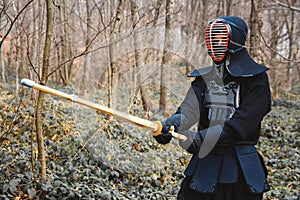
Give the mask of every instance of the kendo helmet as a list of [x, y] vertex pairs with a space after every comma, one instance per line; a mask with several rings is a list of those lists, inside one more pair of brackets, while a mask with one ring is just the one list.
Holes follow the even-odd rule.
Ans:
[[247, 25], [244, 20], [238, 17], [234, 16], [230, 16], [224, 17], [217, 18], [209, 22], [206, 28], [205, 35], [205, 40], [208, 51], [208, 53], [212, 59], [217, 65], [224, 62], [229, 54], [234, 54], [239, 51], [245, 48], [245, 44], [247, 37], [247, 32], [248, 30]]

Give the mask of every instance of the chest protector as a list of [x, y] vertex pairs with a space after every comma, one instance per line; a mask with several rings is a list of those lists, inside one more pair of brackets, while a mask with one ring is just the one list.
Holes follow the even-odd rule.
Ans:
[[227, 120], [231, 118], [235, 112], [236, 108], [238, 108], [240, 99], [239, 98], [239, 94], [240, 86], [237, 82], [232, 81], [224, 85], [216, 82], [215, 80], [210, 80], [207, 84], [206, 91], [205, 89], [203, 101], [201, 118], [205, 118], [201, 120], [207, 123], [203, 124], [206, 128], [208, 125], [217, 124], [223, 124]]

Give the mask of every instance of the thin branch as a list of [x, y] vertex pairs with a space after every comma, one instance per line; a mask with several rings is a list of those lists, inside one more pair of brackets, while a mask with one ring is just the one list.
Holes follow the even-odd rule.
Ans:
[[93, 52], [102, 48], [105, 48], [107, 45], [104, 46], [99, 48], [88, 51], [89, 48], [97, 37], [98, 37], [98, 35], [104, 31], [109, 25], [110, 27], [110, 24], [107, 25], [107, 26], [103, 28], [104, 29], [98, 32], [94, 36], [91, 40], [87, 45], [85, 49], [80, 53], [66, 60], [59, 65], [51, 72], [47, 75], [47, 78], [57, 71], [58, 69], [59, 71], [59, 68], [63, 66], [67, 63], [71, 61], [87, 54]]
[[[131, 36], [133, 32], [134, 29], [130, 30], [128, 34], [125, 35], [114, 41], [109, 42], [111, 43], [105, 44], [103, 45], [94, 49], [88, 50], [91, 45], [93, 42], [101, 32], [105, 30], [111, 24], [108, 24], [103, 30], [99, 32], [92, 38], [90, 42], [82, 52], [66, 60], [56, 67], [53, 71], [49, 73], [47, 77], [51, 76], [54, 73], [61, 67], [67, 63], [71, 61], [87, 54], [90, 53], [97, 51], [101, 49], [106, 48], [119, 42]], [[136, 31], [136, 33], [139, 33], [151, 28], [146, 28], [144, 29], [139, 30], [141, 31]]]
[[14, 98], [18, 103], [15, 108], [14, 113], [13, 111], [14, 115], [13, 118], [10, 124], [9, 125], [8, 124], [6, 129], [0, 136], [0, 142], [1, 142], [5, 139], [4, 137], [10, 133], [12, 132], [13, 125], [14, 125], [19, 116], [19, 114], [18, 116], [19, 110], [21, 106], [23, 98], [21, 97], [23, 96], [21, 92], [20, 94], [20, 98], [17, 96]]
[[2, 38], [2, 40], [0, 42], [0, 47], [1, 47], [4, 41], [10, 32], [14, 24], [23, 11], [35, 0], [30, 0], [20, 11], [14, 19], [12, 20], [7, 32], [5, 34]]
[[270, 44], [269, 46], [260, 32], [260, 34], [262, 39], [266, 47], [268, 48], [273, 52], [278, 55], [285, 60], [289, 62], [300, 63], [300, 60], [293, 60], [288, 58], [281, 54], [270, 46]]
[[300, 8], [293, 6], [291, 6], [288, 4], [283, 3], [277, 0], [271, 0], [274, 2], [282, 6], [290, 9], [294, 11], [300, 12]]
[[259, 28], [259, 33], [262, 39], [262, 40], [267, 48], [268, 48], [273, 52], [278, 55], [282, 58], [287, 61], [296, 63], [300, 63], [300, 61], [298, 60], [293, 60], [288, 58], [281, 54], [277, 51], [274, 49], [268, 44], [267, 43], [260, 29]]

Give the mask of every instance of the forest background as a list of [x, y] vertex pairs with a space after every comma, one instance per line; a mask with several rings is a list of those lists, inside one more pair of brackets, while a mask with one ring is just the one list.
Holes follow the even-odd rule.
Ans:
[[148, 131], [106, 116], [100, 113], [49, 95], [20, 86], [20, 78], [28, 78], [37, 82], [118, 110], [151, 120], [162, 120], [174, 112], [183, 99], [191, 81], [187, 76], [192, 70], [212, 65], [207, 53], [204, 40], [204, 33], [207, 22], [219, 16], [234, 15], [244, 18], [248, 25], [248, 39], [246, 45], [251, 56], [258, 62], [270, 68], [268, 72], [272, 91], [273, 109], [263, 122], [262, 138], [258, 148], [265, 158], [269, 173], [272, 190], [265, 195], [265, 199], [299, 199], [299, 132], [300, 55], [299, 24], [300, 2], [296, 0], [273, 0], [269, 1], [253, 0], [198, 1], [194, 0], [102, 0], [28, 0], [24, 1], [10, 0], [0, 0], [0, 7], [0, 86], [1, 90], [0, 105], [0, 154], [1, 158], [0, 175], [0, 199], [100, 199], [174, 199], [183, 177], [183, 172], [191, 156], [182, 151], [174, 140], [167, 146], [157, 145]]

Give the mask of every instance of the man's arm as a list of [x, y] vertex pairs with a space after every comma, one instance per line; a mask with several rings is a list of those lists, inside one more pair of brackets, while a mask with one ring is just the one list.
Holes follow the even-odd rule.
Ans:
[[169, 132], [171, 126], [174, 126], [175, 130], [175, 132], [179, 132], [180, 133], [185, 130], [189, 129], [192, 126], [199, 121], [200, 113], [199, 105], [199, 101], [197, 96], [194, 90], [193, 86], [191, 87], [190, 87], [185, 97], [185, 98], [176, 112], [161, 124], [163, 125], [162, 129], [162, 134], [158, 136], [154, 136], [157, 142], [161, 143], [162, 144], [166, 144], [170, 142], [172, 138], [171, 134]]
[[242, 140], [249, 140], [257, 138], [259, 135], [252, 133], [259, 133], [260, 125], [263, 118], [271, 109], [271, 96], [267, 74], [263, 73], [259, 75], [251, 78], [247, 82], [246, 87], [247, 91], [242, 91], [241, 95], [241, 99], [240, 106], [236, 110], [233, 116], [229, 120], [225, 122], [225, 126], [233, 129], [240, 136]]

